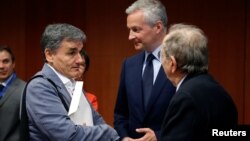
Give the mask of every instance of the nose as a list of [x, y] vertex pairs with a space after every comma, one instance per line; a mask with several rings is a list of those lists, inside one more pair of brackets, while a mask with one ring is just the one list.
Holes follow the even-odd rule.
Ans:
[[0, 61], [0, 68], [3, 68], [4, 64]]
[[135, 36], [133, 31], [131, 30], [130, 29], [129, 34], [128, 40], [132, 40], [137, 36]]
[[82, 64], [83, 62], [83, 57], [80, 52], [77, 54], [77, 63]]

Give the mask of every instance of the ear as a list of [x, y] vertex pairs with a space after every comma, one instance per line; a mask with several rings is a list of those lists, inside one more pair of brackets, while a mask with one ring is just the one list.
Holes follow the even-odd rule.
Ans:
[[53, 62], [53, 53], [50, 49], [46, 48], [44, 52], [46, 60], [49, 62]]
[[162, 32], [163, 28], [163, 24], [162, 21], [157, 21], [155, 25], [156, 31], [158, 33]]
[[171, 65], [170, 63], [171, 67], [171, 72], [174, 73], [176, 72], [177, 68], [177, 64], [176, 60], [174, 56], [170, 56], [170, 61]]
[[15, 68], [15, 60], [12, 64], [12, 67]]

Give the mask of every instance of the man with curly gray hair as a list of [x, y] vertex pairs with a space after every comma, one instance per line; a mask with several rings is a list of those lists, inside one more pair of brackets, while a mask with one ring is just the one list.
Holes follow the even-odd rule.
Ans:
[[170, 104], [165, 116], [162, 128], [161, 141], [198, 141], [211, 140], [213, 129], [228, 130], [228, 131], [237, 127], [237, 110], [235, 105], [229, 94], [225, 90], [208, 72], [208, 54], [207, 39], [202, 30], [195, 26], [183, 24], [176, 24], [170, 27], [168, 35], [164, 38], [162, 52], [161, 51], [163, 68], [170, 81], [177, 87], [176, 93], [170, 102]]

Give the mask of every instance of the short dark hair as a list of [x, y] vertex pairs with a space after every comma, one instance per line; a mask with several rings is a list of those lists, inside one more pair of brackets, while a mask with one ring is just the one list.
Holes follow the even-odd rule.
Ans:
[[45, 54], [44, 52], [46, 48], [51, 49], [49, 50], [53, 51], [57, 50], [60, 46], [63, 40], [77, 41], [86, 42], [86, 36], [84, 32], [80, 29], [72, 25], [65, 23], [59, 23], [55, 24], [51, 24], [47, 25], [42, 35], [40, 43], [42, 50], [42, 52], [45, 62], [47, 62], [46, 59]]
[[0, 45], [0, 52], [5, 51], [7, 51], [10, 55], [13, 62], [15, 62], [15, 56], [11, 48], [7, 45]]

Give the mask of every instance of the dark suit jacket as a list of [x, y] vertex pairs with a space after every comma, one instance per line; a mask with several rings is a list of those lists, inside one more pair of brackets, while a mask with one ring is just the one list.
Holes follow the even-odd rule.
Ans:
[[162, 141], [195, 141], [210, 140], [212, 135], [212, 129], [229, 130], [237, 126], [237, 110], [231, 98], [225, 90], [208, 74], [193, 74], [187, 76], [181, 85], [179, 89], [170, 102], [169, 109], [167, 110], [162, 128]]
[[116, 104], [114, 112], [114, 126], [121, 138], [128, 136], [128, 137], [137, 138], [141, 137], [142, 135], [137, 133], [135, 130], [137, 128], [147, 127], [153, 129], [155, 132], [157, 137], [159, 137], [160, 129], [163, 120], [164, 114], [169, 104], [171, 98], [175, 91], [175, 88], [165, 76], [163, 68], [161, 67], [153, 87], [151, 97], [147, 108], [144, 109], [142, 89], [142, 70], [144, 59], [145, 54], [146, 53], [142, 52], [138, 54], [129, 58], [124, 61], [120, 78], [120, 82]]
[[1, 124], [0, 133], [0, 141], [18, 141], [20, 136], [19, 131], [20, 127], [19, 114], [20, 104], [20, 100], [23, 90], [25, 86], [25, 82], [18, 78], [15, 78], [8, 87], [6, 91], [5, 90], [5, 94], [0, 100], [0, 126]]

